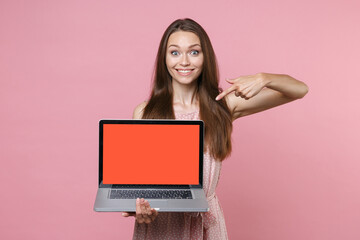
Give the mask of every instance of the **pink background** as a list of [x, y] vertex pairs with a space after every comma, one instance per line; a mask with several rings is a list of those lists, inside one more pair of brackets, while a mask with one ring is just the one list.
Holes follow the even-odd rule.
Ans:
[[286, 73], [308, 84], [310, 91], [305, 98], [271, 110], [237, 120], [234, 124], [233, 140], [234, 150], [231, 157], [224, 162], [220, 182], [217, 190], [224, 212], [230, 239], [263, 240], [343, 239], [352, 240], [360, 239], [360, 216], [359, 91], [360, 33], [358, 24], [360, 20], [358, 1], [331, 0], [301, 1], [288, 0], [196, 1], [37, 1], [1, 0], [0, 5], [0, 142], [0, 184], [1, 190], [0, 217], [0, 239], [131, 239], [134, 219], [121, 217], [120, 213], [95, 213], [93, 207], [97, 186], [98, 148], [98, 120], [102, 118], [131, 118], [134, 107], [148, 97], [155, 56], [161, 36], [167, 26], [177, 18], [189, 17], [199, 22], [209, 34], [219, 61], [222, 87], [228, 87], [224, 79], [261, 72]]

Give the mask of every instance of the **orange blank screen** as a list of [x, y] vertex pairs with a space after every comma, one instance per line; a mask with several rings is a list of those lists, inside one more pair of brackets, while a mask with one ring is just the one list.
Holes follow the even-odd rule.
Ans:
[[146, 124], [103, 124], [103, 184], [184, 184], [195, 185], [199, 184], [199, 136], [200, 126], [196, 125], [168, 125]]

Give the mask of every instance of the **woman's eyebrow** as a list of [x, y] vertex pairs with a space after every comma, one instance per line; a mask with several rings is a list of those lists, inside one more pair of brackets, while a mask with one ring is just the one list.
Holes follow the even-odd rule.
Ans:
[[[197, 46], [201, 47], [200, 44], [193, 44], [188, 47], [191, 48], [195, 46]], [[181, 48], [177, 45], [173, 44], [171, 46], [170, 44], [168, 48], [169, 48], [173, 46], [179, 48]]]

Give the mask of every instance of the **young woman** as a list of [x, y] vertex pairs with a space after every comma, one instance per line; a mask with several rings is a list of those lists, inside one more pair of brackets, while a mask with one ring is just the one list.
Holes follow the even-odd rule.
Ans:
[[253, 75], [241, 76], [234, 79], [226, 79], [232, 85], [227, 89], [221, 92], [219, 88], [218, 69], [215, 54], [208, 36], [202, 27], [192, 19], [178, 19], [167, 28], [161, 40], [157, 55], [153, 87], [149, 100], [140, 104], [135, 108], [133, 118], [138, 119], [202, 119], [205, 123], [204, 180], [204, 188], [211, 211], [205, 213], [159, 213], [151, 207], [145, 199], [136, 199], [136, 213], [123, 213], [124, 217], [132, 216], [136, 217], [133, 239], [227, 239], [227, 233], [223, 213], [215, 191], [220, 176], [221, 162], [231, 153], [231, 142], [232, 122], [238, 118], [269, 109], [304, 97], [308, 91], [307, 85], [285, 74], [260, 73]]

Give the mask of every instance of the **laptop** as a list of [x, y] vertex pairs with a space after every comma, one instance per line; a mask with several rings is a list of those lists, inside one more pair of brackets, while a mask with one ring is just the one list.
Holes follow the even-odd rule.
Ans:
[[99, 166], [98, 189], [94, 206], [94, 210], [100, 212], [113, 212], [117, 211], [136, 212], [136, 198], [142, 198], [148, 200], [150, 206], [160, 212], [208, 212], [209, 208], [203, 188], [203, 157], [204, 135], [204, 123], [200, 120], [99, 120]]

